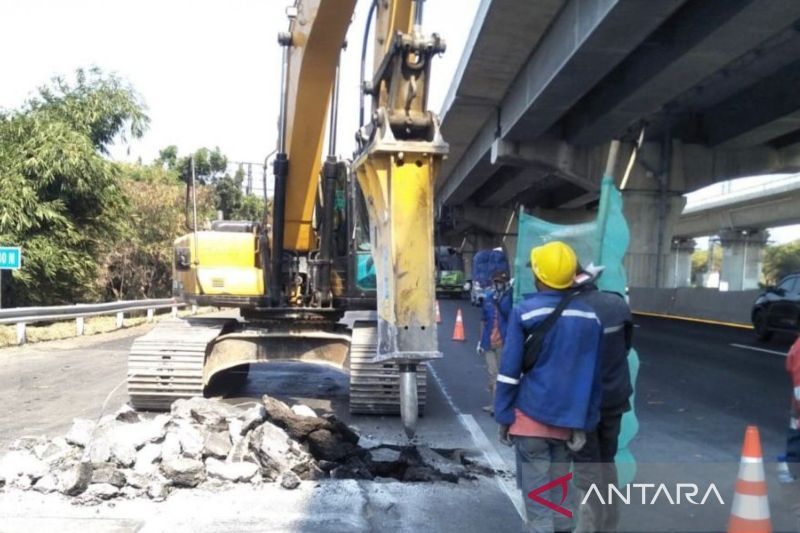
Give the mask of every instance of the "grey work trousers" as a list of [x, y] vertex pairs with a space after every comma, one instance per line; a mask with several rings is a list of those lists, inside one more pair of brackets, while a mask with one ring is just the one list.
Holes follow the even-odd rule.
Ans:
[[484, 353], [486, 360], [488, 376], [488, 387], [491, 394], [491, 398], [493, 403], [495, 394], [497, 377], [499, 370], [499, 365], [502, 348], [498, 348], [496, 349], [488, 349], [484, 351]]
[[[542, 505], [529, 497], [529, 493], [539, 487], [568, 474], [570, 467], [570, 459], [567, 446], [564, 440], [532, 437], [511, 436], [516, 450], [517, 484], [521, 490], [526, 510], [527, 522], [525, 531], [536, 533], [551, 533], [555, 531], [572, 531], [572, 520], [566, 516]], [[567, 490], [566, 500], [561, 504], [562, 495], [558, 486], [550, 491], [540, 494], [542, 498], [568, 509], [573, 509], [572, 500]]]

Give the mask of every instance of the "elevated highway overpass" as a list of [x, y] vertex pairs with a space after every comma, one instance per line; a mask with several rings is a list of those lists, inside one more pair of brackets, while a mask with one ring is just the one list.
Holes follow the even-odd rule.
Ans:
[[713, 235], [728, 229], [737, 229], [762, 230], [774, 227], [800, 223], [800, 175], [790, 175], [750, 187], [734, 191], [686, 206], [675, 226], [674, 231], [676, 237], [695, 237]]
[[666, 283], [668, 287], [690, 286], [691, 268], [691, 256], [695, 247], [694, 237], [717, 235], [723, 250], [723, 259], [720, 280], [728, 290], [744, 290], [758, 288], [762, 269], [764, 250], [768, 240], [767, 228], [800, 223], [800, 175], [791, 175], [767, 180], [760, 184], [722, 194], [687, 205], [675, 225]]
[[642, 140], [624, 197], [632, 236], [627, 265], [631, 286], [665, 286], [670, 247], [684, 202], [683, 194], [722, 180], [751, 175], [800, 170], [800, 38], [800, 3], [780, 0], [592, 0], [542, 0], [535, 2], [482, 0], [462, 59], [442, 109], [442, 132], [452, 147], [450, 157], [444, 164], [437, 185], [442, 237], [455, 245], [467, 240], [475, 248], [497, 245], [502, 238], [512, 252], [515, 246], [513, 213], [522, 206], [562, 220], [581, 220], [592, 213], [610, 140], [622, 139], [624, 148], [615, 173], [621, 177], [638, 138]]

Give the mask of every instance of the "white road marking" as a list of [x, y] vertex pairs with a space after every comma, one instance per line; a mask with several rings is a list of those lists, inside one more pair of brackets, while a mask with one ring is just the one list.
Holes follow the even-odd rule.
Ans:
[[[502, 459], [479, 426], [472, 415], [462, 413], [455, 403], [444, 384], [436, 372], [432, 365], [428, 365], [428, 371], [436, 382], [447, 402], [456, 415], [460, 423], [469, 433], [477, 449], [481, 451], [485, 459], [494, 470], [499, 471], [509, 470], [514, 471], [515, 467], [509, 465]], [[524, 503], [521, 498], [521, 494], [514, 482], [496, 476], [495, 480], [498, 486], [506, 495], [514, 506], [522, 520], [526, 520]]]
[[762, 348], [745, 345], [733, 343], [731, 343], [730, 346], [742, 349], [767, 353], [778, 355], [783, 357], [787, 357], [787, 353], [779, 351], [766, 349]]

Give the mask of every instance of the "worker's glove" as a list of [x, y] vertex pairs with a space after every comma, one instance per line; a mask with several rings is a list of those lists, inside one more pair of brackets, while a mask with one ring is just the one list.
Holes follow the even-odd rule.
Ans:
[[500, 424], [498, 427], [498, 440], [503, 444], [507, 446], [512, 446], [513, 444], [508, 433], [510, 426], [506, 424]]
[[484, 355], [485, 351], [481, 346], [480, 342], [479, 342], [476, 347], [476, 353], [480, 356], [482, 357]]
[[573, 430], [569, 439], [566, 444], [569, 449], [573, 452], [577, 452], [581, 450], [584, 446], [586, 442], [586, 435], [584, 431], [580, 430]]

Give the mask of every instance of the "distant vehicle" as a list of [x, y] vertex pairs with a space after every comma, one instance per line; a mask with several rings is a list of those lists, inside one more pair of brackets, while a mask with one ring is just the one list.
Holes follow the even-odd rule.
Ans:
[[472, 305], [478, 306], [482, 305], [486, 293], [492, 286], [491, 276], [497, 271], [509, 272], [509, 264], [507, 258], [501, 247], [489, 250], [480, 250], [473, 255], [472, 282], [470, 294], [470, 301]]
[[782, 331], [800, 333], [800, 271], [783, 278], [777, 286], [767, 288], [755, 301], [752, 312], [752, 322], [759, 340], [768, 341], [776, 331]]
[[470, 292], [471, 284], [466, 278], [462, 254], [455, 248], [446, 246], [436, 246], [435, 251], [436, 285], [436, 294], [454, 296], [461, 298]]

